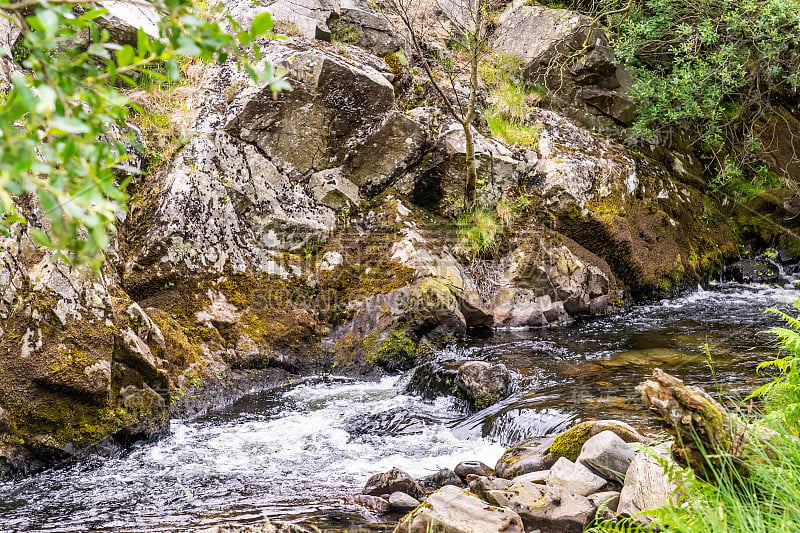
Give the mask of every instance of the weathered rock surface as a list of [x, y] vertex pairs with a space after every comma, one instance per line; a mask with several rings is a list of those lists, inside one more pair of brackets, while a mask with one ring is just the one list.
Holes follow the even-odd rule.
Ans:
[[595, 508], [587, 498], [558, 488], [553, 488], [526, 482], [508, 482], [504, 480], [499, 484], [489, 478], [482, 478], [471, 485], [471, 489], [480, 494], [490, 503], [513, 510], [519, 514], [527, 530], [538, 530], [544, 533], [571, 532], [581, 532], [594, 514]]
[[548, 8], [541, 5], [526, 3], [522, 5], [515, 2], [499, 17], [499, 27], [495, 33], [494, 44], [495, 49], [521, 59], [524, 76], [530, 83], [544, 85], [548, 90], [547, 105], [591, 128], [609, 131], [620, 131], [620, 126], [629, 126], [635, 117], [633, 103], [624, 92], [630, 84], [630, 75], [617, 65], [605, 32], [589, 18], [572, 11]]
[[490, 467], [482, 462], [478, 461], [463, 461], [454, 468], [454, 472], [465, 481], [468, 475], [489, 476], [494, 476], [494, 470]]
[[557, 459], [547, 454], [553, 439], [545, 438], [537, 438], [517, 444], [511, 447], [499, 458], [495, 468], [496, 475], [501, 478], [512, 479], [525, 474], [549, 469]]
[[510, 372], [504, 364], [494, 364], [483, 361], [467, 361], [459, 366], [455, 378], [455, 384], [474, 404], [477, 408], [481, 409], [493, 404], [508, 393], [511, 382]]
[[678, 467], [670, 457], [667, 447], [659, 450], [653, 449], [649, 452], [637, 452], [625, 476], [625, 483], [620, 494], [617, 511], [619, 515], [632, 517], [640, 522], [648, 522], [652, 520], [646, 515], [647, 510], [660, 508], [666, 505], [679, 503], [680, 496], [678, 493], [679, 485], [667, 472], [663, 464], [672, 464], [671, 470], [678, 471]]
[[405, 517], [394, 530], [395, 533], [426, 533], [434, 529], [438, 529], [455, 533], [521, 533], [525, 531], [519, 515], [510, 509], [490, 506], [478, 498], [456, 487], [446, 486], [429, 496], [424, 505]]
[[384, 473], [376, 474], [369, 478], [363, 490], [363, 494], [371, 496], [375, 496], [390, 495], [395, 492], [402, 492], [416, 498], [420, 498], [424, 496], [425, 492], [416, 482], [413, 478], [406, 473], [396, 468], [394, 468], [389, 471]]
[[611, 480], [624, 481], [625, 473], [634, 457], [634, 452], [631, 448], [623, 439], [613, 432], [609, 431], [603, 431], [587, 440], [583, 446], [577, 462], [584, 465], [606, 479]]
[[607, 480], [593, 473], [585, 466], [579, 463], [574, 463], [561, 456], [553, 465], [550, 469], [546, 482], [547, 485], [555, 488], [559, 488], [571, 493], [583, 496], [587, 496], [600, 490], [607, 482]]
[[359, 506], [363, 507], [374, 513], [381, 515], [386, 514], [391, 510], [392, 506], [390, 501], [379, 496], [362, 494], [357, 494], [347, 499], [347, 501]]
[[660, 162], [633, 154], [617, 143], [582, 129], [552, 112], [536, 109], [531, 111], [537, 124], [541, 124], [539, 146], [541, 157], [536, 169], [543, 178], [543, 194], [546, 202], [559, 219], [558, 230], [607, 261], [613, 271], [635, 296], [660, 294], [682, 283], [696, 283], [700, 276], [733, 252], [733, 237], [726, 225], [703, 223], [703, 195], [691, 183], [690, 164], [673, 155], [670, 170]]
[[421, 503], [417, 499], [403, 492], [394, 492], [389, 496], [388, 502], [392, 511], [402, 512], [409, 511], [417, 507]]

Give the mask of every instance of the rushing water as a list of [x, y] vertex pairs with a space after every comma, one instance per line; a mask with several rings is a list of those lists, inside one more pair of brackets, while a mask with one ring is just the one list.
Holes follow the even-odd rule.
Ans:
[[471, 458], [493, 464], [507, 444], [528, 437], [556, 433], [580, 418], [621, 418], [647, 431], [659, 428], [643, 410], [632, 388], [657, 366], [726, 397], [741, 398], [765, 379], [755, 374], [755, 365], [775, 353], [768, 338], [757, 333], [780, 322], [762, 311], [768, 307], [787, 308], [798, 294], [795, 290], [720, 284], [678, 298], [635, 307], [619, 315], [561, 328], [532, 331], [499, 332], [490, 339], [470, 341], [437, 354], [442, 359], [478, 358], [507, 364], [517, 377], [513, 396], [482, 412], [470, 413], [462, 404], [446, 397], [431, 402], [403, 393], [404, 377], [394, 377], [375, 382], [357, 382], [334, 378], [307, 380], [280, 390], [250, 395], [226, 409], [192, 421], [173, 421], [170, 436], [158, 442], [139, 445], [120, 457], [73, 464], [18, 481], [0, 484], [0, 531], [189, 531], [215, 524], [250, 522], [265, 516], [298, 521], [309, 520], [322, 529], [342, 530], [378, 521], [343, 503], [342, 497], [358, 492], [370, 475], [396, 466], [418, 477]]

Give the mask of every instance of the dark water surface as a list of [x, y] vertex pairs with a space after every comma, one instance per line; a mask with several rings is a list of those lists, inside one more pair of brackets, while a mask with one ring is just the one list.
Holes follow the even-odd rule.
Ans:
[[154, 531], [190, 531], [216, 524], [250, 522], [265, 517], [311, 522], [326, 530], [379, 530], [386, 527], [341, 502], [344, 496], [358, 492], [371, 474], [396, 466], [418, 477], [472, 458], [493, 465], [507, 444], [524, 438], [554, 433], [583, 418], [619, 418], [650, 432], [660, 426], [643, 410], [633, 388], [657, 366], [726, 397], [742, 398], [767, 378], [756, 375], [755, 365], [775, 354], [768, 337], [757, 333], [781, 322], [763, 310], [772, 306], [788, 310], [798, 291], [775, 288], [719, 284], [681, 297], [639, 306], [612, 317], [547, 330], [499, 332], [489, 339], [470, 341], [437, 354], [442, 359], [477, 358], [506, 363], [518, 377], [513, 396], [480, 413], [470, 413], [456, 401], [444, 397], [432, 402], [403, 393], [404, 376], [372, 383], [330, 378], [307, 380], [281, 390], [249, 395], [225, 410], [192, 421], [172, 421], [171, 435], [161, 441], [137, 446], [122, 457], [85, 462], [0, 485], [0, 532]]

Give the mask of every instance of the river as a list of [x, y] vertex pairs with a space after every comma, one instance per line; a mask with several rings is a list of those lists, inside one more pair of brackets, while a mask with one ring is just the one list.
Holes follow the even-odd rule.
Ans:
[[500, 403], [476, 414], [449, 397], [429, 402], [403, 392], [407, 376], [388, 377], [373, 383], [333, 377], [308, 378], [279, 390], [251, 394], [223, 410], [192, 420], [173, 420], [169, 436], [157, 442], [139, 444], [117, 458], [94, 458], [0, 485], [0, 530], [9, 532], [146, 531], [191, 531], [217, 524], [252, 522], [263, 517], [309, 522], [325, 530], [383, 530], [380, 520], [342, 503], [343, 496], [359, 492], [370, 475], [396, 466], [418, 477], [470, 458], [493, 464], [508, 444], [528, 437], [555, 434], [581, 418], [618, 418], [652, 433], [661, 428], [643, 409], [633, 388], [657, 366], [725, 398], [741, 399], [767, 378], [757, 375], [755, 365], [777, 353], [761, 330], [781, 323], [775, 315], [763, 313], [769, 307], [788, 309], [799, 294], [795, 289], [731, 284], [716, 284], [679, 297], [635, 306], [620, 314], [557, 328], [529, 331], [501, 331], [486, 339], [471, 339], [435, 354], [442, 359], [475, 358], [505, 363], [515, 374], [514, 394]]

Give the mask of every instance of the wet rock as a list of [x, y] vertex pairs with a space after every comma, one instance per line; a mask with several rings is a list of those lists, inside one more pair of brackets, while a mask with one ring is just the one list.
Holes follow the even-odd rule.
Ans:
[[525, 474], [549, 469], [554, 464], [556, 459], [547, 453], [553, 439], [543, 438], [536, 438], [515, 445], [506, 450], [495, 466], [495, 473], [500, 478], [511, 479]]
[[744, 259], [728, 265], [725, 270], [725, 274], [726, 278], [740, 283], [759, 283], [774, 284], [780, 282], [780, 271], [777, 265], [766, 259]]
[[390, 505], [392, 511], [403, 512], [410, 511], [417, 507], [420, 503], [418, 500], [403, 492], [395, 492], [390, 495], [388, 502]]
[[467, 398], [471, 400], [478, 409], [483, 409], [495, 403], [507, 394], [511, 383], [511, 376], [505, 364], [493, 364], [482, 361], [466, 361], [460, 365], [455, 377], [455, 384]]
[[637, 452], [626, 473], [625, 480], [619, 499], [617, 512], [621, 516], [629, 516], [640, 522], [651, 522], [651, 518], [641, 512], [650, 509], [656, 509], [666, 505], [679, 503], [678, 484], [663, 466], [664, 462], [671, 465], [670, 470], [677, 473], [680, 469], [671, 458], [668, 447], [663, 446], [659, 448], [651, 449], [651, 453]]
[[304, 526], [288, 522], [264, 520], [264, 522], [244, 525], [219, 525], [199, 530], [199, 533], [319, 533], [318, 528], [311, 526]]
[[616, 434], [610, 431], [604, 431], [588, 439], [584, 445], [578, 458], [578, 462], [584, 465], [608, 480], [624, 481], [625, 473], [634, 457], [634, 452], [628, 444]]
[[461, 478], [452, 470], [445, 468], [431, 475], [423, 477], [419, 481], [420, 485], [429, 490], [435, 490], [448, 485], [459, 487], [463, 487], [464, 484]]
[[485, 498], [489, 503], [510, 509], [519, 514], [527, 530], [538, 530], [544, 533], [582, 532], [595, 512], [595, 508], [589, 500], [585, 497], [573, 494], [564, 490], [526, 482], [515, 482], [506, 488], [489, 490], [485, 491]]
[[614, 433], [626, 442], [635, 442], [644, 443], [648, 440], [631, 426], [622, 422], [611, 420], [593, 420], [579, 423], [556, 437], [552, 442], [548, 450], [551, 455], [555, 458], [565, 457], [571, 461], [577, 460], [585, 443], [593, 436], [605, 431], [610, 431]]
[[348, 498], [348, 501], [352, 501], [352, 503], [360, 506], [380, 515], [387, 514], [392, 507], [389, 501], [381, 497], [372, 495], [359, 494]]
[[425, 495], [425, 491], [415, 482], [413, 478], [406, 473], [396, 468], [394, 468], [389, 471], [384, 473], [376, 474], [369, 478], [363, 491], [363, 494], [373, 496], [380, 496], [397, 492], [403, 492], [419, 499]]
[[421, 395], [426, 398], [432, 399], [442, 395], [451, 395], [457, 392], [455, 381], [459, 363], [454, 361], [444, 362], [430, 361], [416, 367], [407, 386], [407, 390]]
[[405, 517], [395, 529], [393, 533], [427, 533], [434, 529], [439, 529], [455, 533], [524, 533], [524, 527], [519, 515], [510, 509], [490, 506], [478, 498], [462, 490], [452, 486], [446, 486], [429, 496], [424, 505]]
[[550, 469], [547, 479], [547, 485], [556, 488], [561, 488], [571, 493], [586, 496], [596, 492], [606, 484], [607, 480], [595, 474], [582, 464], [578, 463], [574, 463], [561, 456]]
[[487, 476], [494, 476], [494, 470], [487, 465], [479, 461], [463, 461], [455, 467], [454, 472], [465, 481], [468, 475]]
[[418, 414], [403, 408], [397, 408], [386, 411], [362, 416], [347, 423], [344, 428], [352, 437], [358, 437], [364, 435], [386, 435], [393, 436], [419, 434], [423, 432], [426, 426], [430, 425], [432, 421]]

